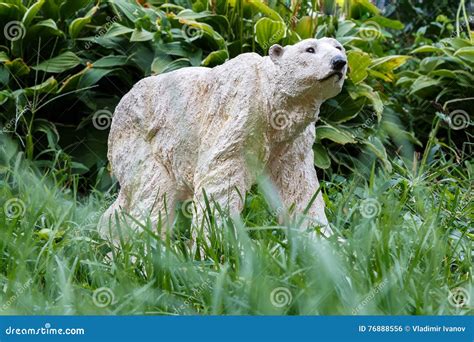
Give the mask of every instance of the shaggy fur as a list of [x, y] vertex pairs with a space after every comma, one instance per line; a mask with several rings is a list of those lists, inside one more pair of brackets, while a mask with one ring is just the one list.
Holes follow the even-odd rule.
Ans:
[[[203, 191], [233, 215], [239, 214], [243, 207], [242, 197], [255, 182], [258, 175], [266, 173], [278, 191], [282, 202], [287, 208], [294, 204], [297, 211], [302, 212], [319, 186], [314, 166], [312, 146], [315, 138], [315, 124], [321, 103], [340, 92], [347, 68], [345, 64], [335, 75], [335, 60], [346, 62], [345, 50], [335, 39], [324, 38], [304, 40], [292, 46], [272, 46], [266, 58], [253, 53], [243, 54], [215, 68], [192, 67], [146, 78], [137, 83], [129, 93], [124, 96], [115, 110], [109, 138], [109, 158], [113, 172], [122, 187], [117, 199], [101, 218], [101, 226], [108, 226], [108, 222], [117, 210], [123, 210], [138, 218], [148, 216], [155, 222], [166, 217], [170, 227], [176, 202], [192, 199], [197, 209], [193, 218], [194, 224], [199, 224], [202, 217]], [[323, 199], [320, 193], [307, 214], [320, 224], [327, 227]]]

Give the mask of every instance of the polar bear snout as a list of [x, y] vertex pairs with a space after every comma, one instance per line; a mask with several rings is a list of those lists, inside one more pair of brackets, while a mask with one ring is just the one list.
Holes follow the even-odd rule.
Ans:
[[331, 68], [327, 75], [326, 75], [321, 79], [319, 80], [323, 81], [327, 80], [333, 77], [333, 76], [337, 76], [337, 82], [344, 78], [345, 70], [346, 72], [345, 68], [347, 64], [347, 60], [345, 57], [341, 56], [335, 56], [330, 62], [330, 68]]
[[345, 66], [347, 63], [346, 59], [341, 56], [337, 56], [332, 59], [331, 63], [333, 70], [338, 71], [342, 71], [342, 70]]

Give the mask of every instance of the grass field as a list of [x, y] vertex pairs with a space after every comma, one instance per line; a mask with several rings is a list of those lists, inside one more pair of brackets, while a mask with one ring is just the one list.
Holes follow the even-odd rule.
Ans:
[[[29, 165], [13, 144], [3, 139], [1, 145], [0, 226], [0, 284], [5, 295], [0, 298], [0, 314], [257, 314], [319, 315], [324, 314], [386, 314], [409, 315], [472, 314], [472, 247], [474, 235], [472, 228], [472, 189], [473, 171], [472, 162], [448, 155], [432, 135], [426, 152], [413, 162], [393, 160], [391, 173], [370, 167], [366, 173], [347, 178], [336, 175], [322, 182], [328, 217], [335, 232], [331, 238], [310, 239], [308, 233], [295, 228], [293, 224], [279, 226], [268, 205], [261, 187], [256, 187], [246, 200], [246, 207], [241, 221], [213, 229], [211, 245], [198, 241], [199, 249], [206, 252], [206, 258], [196, 258], [186, 241], [187, 229], [178, 229], [175, 237], [165, 242], [156, 239], [156, 231], [148, 225], [143, 233], [131, 233], [131, 239], [122, 242], [119, 248], [98, 236], [95, 225], [110, 201], [110, 197], [97, 193], [84, 197], [73, 191], [60, 188], [52, 175], [44, 176]], [[190, 219], [180, 214], [178, 226], [185, 227]]]

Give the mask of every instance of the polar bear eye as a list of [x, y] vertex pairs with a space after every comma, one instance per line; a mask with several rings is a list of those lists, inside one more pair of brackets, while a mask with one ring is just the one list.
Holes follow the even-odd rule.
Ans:
[[313, 47], [310, 47], [306, 49], [306, 52], [311, 53], [315, 53], [315, 51]]
[[340, 46], [336, 46], [336, 50], [337, 49], [341, 51], [342, 51], [342, 47]]

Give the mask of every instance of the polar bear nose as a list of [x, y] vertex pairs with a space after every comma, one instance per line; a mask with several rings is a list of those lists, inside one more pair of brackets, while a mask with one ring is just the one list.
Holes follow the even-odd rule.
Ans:
[[338, 71], [342, 69], [347, 63], [346, 59], [345, 59], [342, 57], [334, 57], [332, 61], [332, 67], [334, 70], [338, 70]]

